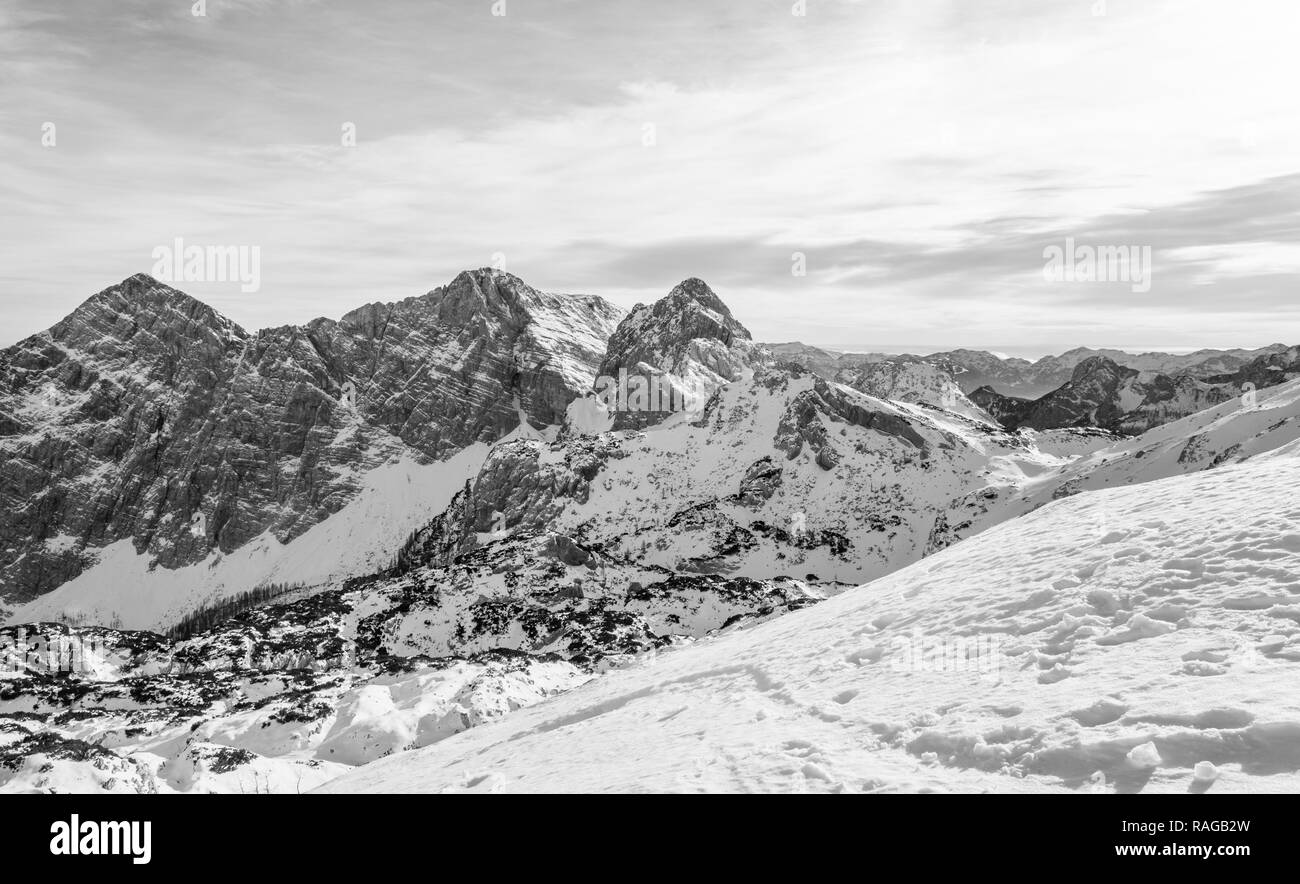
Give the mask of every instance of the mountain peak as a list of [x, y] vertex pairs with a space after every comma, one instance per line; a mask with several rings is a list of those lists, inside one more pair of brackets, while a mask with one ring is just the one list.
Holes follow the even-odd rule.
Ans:
[[748, 330], [733, 318], [729, 309], [707, 284], [697, 278], [689, 278], [673, 288], [668, 295], [651, 305], [639, 304], [622, 320], [610, 338], [598, 375], [618, 378], [620, 369], [630, 374], [645, 373], [666, 375], [665, 388], [686, 393], [692, 401], [701, 401], [723, 384], [735, 380], [760, 357]]
[[668, 295], [651, 305], [639, 304], [627, 315], [610, 340], [605, 362], [607, 366], [629, 366], [643, 361], [664, 370], [673, 370], [668, 364], [660, 364], [665, 356], [670, 364], [693, 342], [708, 341], [729, 348], [738, 341], [751, 342], [752, 338], [748, 330], [733, 318], [730, 310], [709, 286], [698, 278], [689, 278], [675, 286]]
[[736, 340], [753, 341], [750, 332], [734, 318], [730, 309], [706, 282], [693, 276], [678, 284], [663, 298], [651, 305], [638, 305], [628, 317], [629, 322], [640, 314], [640, 324], [654, 326], [675, 339], [713, 339], [729, 346]]
[[209, 305], [145, 273], [137, 273], [90, 296], [72, 312], [49, 330], [57, 341], [68, 337], [88, 336], [88, 341], [96, 335], [111, 338], [124, 338], [132, 336], [138, 326], [170, 326], [182, 334], [212, 336], [218, 339], [247, 337], [247, 333], [234, 322]]
[[1138, 373], [1137, 371], [1120, 365], [1106, 355], [1094, 355], [1080, 361], [1075, 367], [1070, 381], [1075, 382], [1101, 373], [1118, 377]]
[[467, 269], [460, 272], [453, 280], [452, 284], [465, 281], [480, 285], [505, 283], [511, 286], [518, 286], [527, 287], [521, 278], [505, 270], [489, 266], [485, 266], [474, 269]]
[[678, 302], [688, 299], [697, 303], [706, 308], [717, 312], [728, 318], [732, 316], [730, 309], [704, 281], [698, 278], [693, 277], [684, 280], [672, 289], [667, 297], [669, 301]]
[[509, 317], [539, 299], [541, 295], [516, 276], [505, 271], [489, 267], [474, 270], [465, 270], [456, 275], [451, 282], [434, 290], [429, 296], [436, 300], [438, 316], [442, 321], [455, 325], [463, 325], [487, 317]]

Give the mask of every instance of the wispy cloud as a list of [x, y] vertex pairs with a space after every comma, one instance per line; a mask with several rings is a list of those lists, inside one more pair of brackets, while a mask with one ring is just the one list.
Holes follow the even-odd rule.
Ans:
[[[1300, 69], [1292, 44], [1300, 13], [1289, 1], [1111, 3], [1099, 18], [1091, 1], [965, 3], [941, 0], [858, 3], [809, 0], [807, 17], [791, 16], [791, 2], [546, 3], [508, 0], [506, 17], [492, 16], [493, 3], [378, 0], [363, 6], [288, 0], [208, 0], [206, 18], [195, 18], [187, 2], [136, 0], [114, 3], [0, 0], [0, 288], [4, 344], [51, 324], [92, 291], [149, 266], [152, 247], [172, 240], [261, 246], [263, 290], [253, 295], [217, 283], [185, 286], [249, 328], [340, 314], [362, 302], [409, 297], [504, 252], [508, 268], [541, 288], [601, 293], [626, 303], [653, 299], [686, 274], [706, 277], [761, 339], [800, 337], [833, 346], [948, 345], [1062, 347], [1158, 339], [1185, 346], [1255, 344], [1300, 337], [1290, 286], [1295, 261], [1277, 245], [1296, 241], [1300, 129], [1290, 94]], [[1042, 247], [1063, 237], [1152, 246], [1157, 269], [1152, 290], [1138, 298], [1127, 287], [1049, 285], [1042, 277]], [[42, 123], [57, 125], [57, 147], [41, 145]], [[791, 275], [793, 252], [806, 256], [807, 276]], [[356, 147], [342, 146], [343, 124], [356, 125]]]

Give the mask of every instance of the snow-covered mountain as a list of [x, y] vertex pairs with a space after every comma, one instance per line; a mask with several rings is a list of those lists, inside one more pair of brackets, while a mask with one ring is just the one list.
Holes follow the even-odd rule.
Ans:
[[1041, 429], [1071, 426], [1093, 426], [1126, 433], [1136, 433], [1204, 409], [1240, 394], [1240, 389], [1227, 384], [1213, 384], [1185, 375], [1176, 378], [1124, 367], [1103, 356], [1093, 356], [1076, 364], [1069, 382], [1034, 401], [1002, 396], [987, 385], [971, 393], [972, 401], [998, 416], [1002, 424], [1009, 428], [1026, 427]]
[[1173, 354], [1154, 352], [1136, 354], [1114, 349], [1076, 348], [1059, 355], [1043, 357], [1034, 363], [1031, 376], [1037, 383], [1064, 383], [1080, 363], [1096, 357], [1103, 357], [1127, 368], [1169, 376], [1187, 376], [1203, 378], [1236, 372], [1250, 362], [1287, 350], [1286, 344], [1274, 344], [1254, 350], [1238, 348], [1226, 350], [1203, 349], [1184, 354]]
[[1004, 357], [984, 350], [958, 349], [927, 354], [840, 353], [796, 343], [762, 345], [782, 359], [797, 362], [831, 379], [839, 371], [877, 362], [925, 362], [938, 367], [952, 376], [962, 391], [969, 394], [984, 387], [1001, 396], [1034, 400], [1058, 389], [1069, 381], [1079, 363], [1101, 356], [1123, 367], [1172, 377], [1185, 376], [1201, 379], [1238, 372], [1250, 364], [1285, 352], [1290, 348], [1279, 343], [1254, 350], [1242, 349], [1220, 350], [1205, 349], [1185, 354], [1173, 354], [1154, 352], [1135, 354], [1113, 349], [1076, 348], [1059, 355], [1049, 355], [1033, 361], [1015, 357]]
[[[6, 789], [72, 788], [176, 791], [302, 787], [389, 752], [432, 742], [644, 656], [805, 607], [925, 556], [953, 501], [1060, 467], [1111, 440], [1097, 432], [1011, 433], [937, 405], [876, 398], [753, 351], [743, 328], [704, 284], [689, 280], [657, 304], [633, 314], [644, 343], [620, 325], [602, 362], [702, 383], [709, 397], [699, 411], [647, 413], [636, 429], [617, 429], [605, 402], [573, 392], [558, 424], [538, 427], [524, 420], [494, 446], [475, 441], [445, 461], [387, 467], [386, 478], [284, 546], [251, 543], [213, 562], [151, 571], [129, 547], [20, 611], [21, 621], [49, 620], [74, 609], [104, 622], [111, 612], [163, 626], [200, 605], [260, 585], [308, 584], [246, 611], [219, 608], [188, 622], [216, 624], [174, 637], [52, 623], [10, 627], [8, 644], [95, 640], [105, 663], [73, 678], [86, 689], [69, 696], [62, 677], [17, 672], [0, 695], [0, 715], [9, 715]], [[403, 528], [379, 514], [396, 510], [425, 524]], [[901, 396], [919, 390], [899, 383], [889, 389]], [[217, 587], [212, 572], [239, 576]], [[371, 577], [345, 581], [366, 564]]]
[[[865, 586], [747, 631], [717, 637], [592, 681], [545, 702], [428, 747], [386, 758], [325, 784], [324, 791], [857, 792], [921, 791], [1228, 792], [1300, 790], [1300, 717], [1293, 688], [1300, 673], [1300, 513], [1294, 491], [1300, 479], [1295, 423], [1299, 390], [1293, 385], [1274, 395], [1270, 418], [1288, 421], [1290, 441], [1242, 462], [1128, 487], [1066, 497]], [[1221, 416], [1217, 431], [1248, 438], [1257, 416]]]
[[967, 397], [962, 391], [951, 374], [935, 364], [928, 362], [886, 360], [840, 369], [834, 376], [834, 380], [879, 398], [922, 404], [936, 405], [945, 410], [960, 414], [978, 421], [995, 424], [993, 418]]
[[1286, 345], [1276, 344], [1255, 350], [1240, 349], [1224, 350], [1205, 349], [1185, 354], [1173, 354], [1154, 352], [1136, 354], [1114, 349], [1075, 348], [1059, 355], [1049, 355], [1032, 362], [1016, 358], [1003, 359], [985, 351], [959, 350], [940, 352], [922, 358], [940, 365], [954, 375], [962, 389], [968, 393], [989, 385], [999, 394], [1032, 399], [1046, 395], [1069, 382], [1081, 363], [1102, 358], [1126, 368], [1153, 375], [1205, 379], [1238, 371], [1252, 361], [1285, 351]]
[[886, 361], [894, 357], [884, 353], [845, 353], [807, 345], [800, 342], [787, 342], [785, 343], [767, 343], [759, 345], [772, 354], [775, 361], [793, 362], [811, 370], [828, 379], [834, 379], [838, 371], [874, 362]]
[[[536, 428], [559, 423], [572, 399], [589, 388], [621, 312], [598, 297], [546, 295], [497, 270], [461, 273], [449, 285], [393, 305], [370, 304], [341, 318], [250, 333], [179, 291], [140, 274], [93, 296], [62, 322], [0, 353], [0, 605], [39, 604], [27, 616], [65, 613], [46, 594], [79, 579], [81, 583], [60, 593], [68, 614], [147, 627], [212, 596], [237, 592], [305, 568], [302, 580], [369, 572], [392, 553], [408, 533], [433, 516], [482, 459], [487, 446], [519, 427]], [[457, 454], [483, 445], [468, 467]], [[149, 601], [111, 597], [117, 588]]]
[[[190, 635], [173, 636], [47, 623], [0, 627], [0, 791], [219, 792], [302, 791], [391, 752], [432, 743], [589, 680], [612, 665], [718, 631], [726, 631], [819, 601], [823, 594], [796, 580], [755, 581], [707, 575], [675, 576], [613, 558], [555, 533], [495, 541], [449, 568], [410, 568], [307, 596], [294, 592]], [[78, 671], [70, 676], [56, 669], [76, 659]]]
[[[703, 280], [693, 278], [681, 282], [665, 297], [651, 305], [639, 304], [620, 322], [609, 341], [597, 375], [620, 385], [637, 388], [648, 400], [638, 408], [614, 407], [613, 412], [617, 426], [640, 426], [657, 421], [673, 411], [696, 411], [722, 384], [739, 379], [745, 371], [766, 358], [766, 354], [754, 345], [749, 331], [733, 317], [730, 310]], [[623, 400], [638, 393], [634, 388], [622, 394]], [[618, 386], [605, 390], [618, 396]]]
[[[553, 753], [552, 731], [590, 741], [597, 769], [645, 738], [647, 759], [601, 781], [599, 789], [1074, 788], [1090, 777], [1125, 791], [1142, 784], [1152, 758], [1173, 761], [1188, 729], [1232, 731], [1203, 759], [1252, 776], [1235, 745], [1270, 746], [1276, 707], [1180, 712], [1130, 710], [1105, 677], [1131, 644], [1222, 640], [1283, 663], [1291, 658], [1285, 624], [1296, 512], [1265, 496], [1250, 541], [1264, 566], [1214, 582], [1234, 566], [1209, 539], [1199, 547], [1155, 522], [1193, 495], [1220, 497], [1227, 473], [1291, 482], [1300, 431], [1300, 381], [1285, 382], [1295, 358], [1277, 350], [1207, 387], [1264, 379], [1252, 393], [1128, 439], [1088, 424], [1110, 422], [1093, 401], [1134, 400], [1147, 375], [1098, 357], [1081, 362], [1059, 408], [1086, 416], [1076, 428], [1005, 428], [965, 396], [945, 364], [907, 358], [839, 365], [831, 378], [759, 345], [704, 282], [692, 279], [623, 318], [597, 298], [540, 294], [504, 273], [471, 272], [422, 298], [251, 336], [186, 296], [139, 276], [82, 306], [88, 313], [5, 352], [6, 483], [47, 482], [33, 465], [60, 466], [82, 495], [45, 504], [48, 526], [78, 524], [54, 502], [98, 512], [134, 481], [145, 512], [198, 511], [189, 553], [161, 528], [141, 546], [139, 517], [99, 520], [98, 547], [76, 532], [40, 538], [40, 555], [85, 554], [75, 577], [27, 602], [0, 635], [0, 791], [288, 791], [388, 787], [401, 775], [417, 788], [597, 788]], [[929, 683], [920, 650], [939, 642], [976, 650], [975, 681]], [[726, 708], [710, 738], [735, 765], [692, 764], [678, 725], [702, 723], [694, 703]], [[1179, 678], [1234, 675], [1218, 647], [1183, 658]], [[464, 778], [443, 773], [467, 752], [508, 755], [507, 740], [521, 755]], [[638, 377], [669, 393], [650, 408], [600, 379]], [[1284, 641], [1251, 620], [1218, 628], [1219, 611], [1256, 612]], [[66, 412], [30, 411], [48, 384]], [[95, 425], [131, 445], [94, 449]], [[1168, 699], [1154, 677], [1134, 694]], [[224, 506], [219, 528], [206, 518], [208, 503]], [[1089, 727], [1111, 742], [1093, 753]]]
[[1107, 434], [1074, 432], [1012, 433], [939, 409], [877, 399], [792, 367], [769, 367], [719, 389], [697, 420], [666, 421], [639, 432], [617, 431], [593, 435], [562, 434], [554, 441], [518, 440], [496, 445], [476, 478], [440, 521], [416, 540], [430, 561], [444, 564], [476, 550], [487, 538], [559, 531], [599, 549], [677, 573], [710, 573], [764, 579], [780, 576], [836, 584], [871, 579], [922, 557], [934, 529], [953, 501], [994, 487], [1011, 486], [1113, 440]]
[[991, 494], [977, 495], [953, 508], [953, 513], [965, 513], [948, 526], [955, 541], [1037, 509], [1054, 500], [1078, 494], [1186, 475], [1267, 456], [1294, 454], [1300, 434], [1300, 379], [1262, 390], [1251, 397], [1235, 399], [1082, 456], [1062, 468], [1031, 477], [1017, 487], [1004, 486]]
[[1029, 427], [1039, 430], [1075, 426], [1093, 426], [1131, 435], [1300, 376], [1300, 347], [1271, 352], [1242, 366], [1236, 372], [1200, 377], [1187, 374], [1172, 376], [1125, 367], [1104, 356], [1092, 356], [1076, 364], [1069, 382], [1034, 401], [1004, 396], [987, 385], [971, 393], [971, 401], [995, 416], [1007, 428]]

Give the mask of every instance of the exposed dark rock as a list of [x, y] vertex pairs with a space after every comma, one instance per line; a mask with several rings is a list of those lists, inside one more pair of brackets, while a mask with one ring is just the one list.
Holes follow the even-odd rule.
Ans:
[[780, 466], [773, 461], [771, 457], [764, 457], [751, 466], [742, 480], [737, 498], [740, 503], [749, 506], [758, 506], [762, 502], [770, 499], [782, 482], [782, 471]]
[[[427, 460], [444, 457], [476, 441], [493, 441], [518, 426], [521, 411], [534, 426], [560, 423], [569, 402], [589, 387], [618, 311], [599, 298], [547, 295], [498, 270], [463, 272], [449, 285], [393, 305], [371, 304], [342, 318], [249, 333], [205, 305], [145, 275], [137, 275], [90, 298], [54, 327], [0, 353], [0, 602], [27, 602], [82, 572], [96, 549], [125, 538], [160, 567], [174, 568], [237, 549], [268, 530], [285, 543], [344, 506], [360, 487], [359, 476], [400, 453]], [[570, 329], [561, 339], [552, 333], [558, 323]]]

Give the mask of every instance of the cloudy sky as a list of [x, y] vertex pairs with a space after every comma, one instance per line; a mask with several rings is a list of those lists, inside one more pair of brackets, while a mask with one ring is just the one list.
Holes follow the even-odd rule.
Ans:
[[[761, 341], [795, 340], [848, 349], [915, 350], [967, 346], [1034, 355], [1085, 344], [1143, 349], [1300, 343], [1300, 123], [1295, 88], [1300, 81], [1300, 4], [1286, 0], [820, 0], [503, 0], [234, 0], [208, 0], [199, 17], [193, 0], [0, 0], [0, 346], [50, 326], [93, 292], [154, 265], [153, 250], [182, 236], [187, 244], [259, 247], [261, 289], [243, 293], [238, 282], [177, 283], [250, 329], [339, 315], [363, 303], [419, 295], [468, 268], [500, 263], [539, 289], [602, 294], [625, 306], [655, 299], [688, 275], [706, 279]], [[1070, 237], [1081, 245], [1151, 247], [1153, 270], [1149, 292], [1124, 282], [1048, 281], [1043, 250]], [[355, 126], [356, 146], [343, 144], [345, 125]]]

